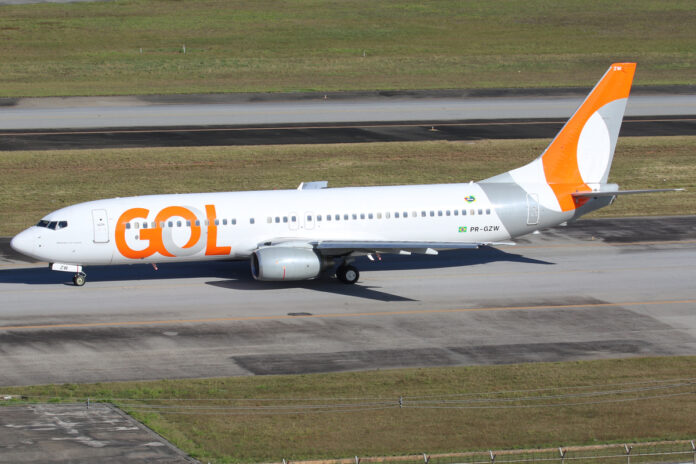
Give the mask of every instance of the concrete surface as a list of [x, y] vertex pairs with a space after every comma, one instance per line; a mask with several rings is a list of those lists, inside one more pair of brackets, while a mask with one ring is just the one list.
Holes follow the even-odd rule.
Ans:
[[[8, 101], [5, 106], [0, 106], [0, 130], [118, 128], [235, 125], [263, 125], [371, 122], [478, 120], [541, 118], [569, 118], [582, 101], [584, 97], [568, 96], [547, 96], [447, 98], [401, 98], [381, 96], [343, 100], [319, 99], [222, 103], [186, 103], [168, 104], [144, 102], [140, 97], [130, 103], [106, 104], [102, 106], [62, 106], [28, 107]], [[630, 97], [625, 116], [679, 116], [696, 114], [696, 95], [638, 95]]]
[[110, 405], [93, 403], [88, 410], [84, 404], [34, 404], [29, 405], [1, 407], [0, 412], [0, 463], [44, 463], [49, 464], [87, 462], [107, 464], [114, 463], [198, 463], [143, 425]]
[[[565, 119], [509, 120], [450, 121], [370, 123], [348, 124], [292, 125], [272, 125], [249, 127], [230, 126], [173, 128], [104, 129], [67, 130], [30, 130], [0, 131], [0, 151], [9, 150], [97, 149], [104, 148], [147, 147], [216, 146], [277, 144], [361, 143], [368, 142], [503, 139], [552, 138], [563, 126]], [[660, 117], [630, 117], [623, 120], [621, 136], [696, 135], [696, 116]]]
[[89, 268], [86, 287], [72, 287], [69, 274], [51, 272], [43, 266], [6, 261], [0, 268], [0, 385], [318, 372], [399, 367], [461, 365], [566, 360], [651, 355], [696, 355], [696, 217], [585, 220], [525, 238], [515, 247], [444, 253], [438, 256], [404, 257], [385, 255], [381, 263], [358, 262], [362, 279], [353, 287], [329, 279], [292, 283], [253, 282], [246, 261], [161, 265], [159, 272], [146, 265]]

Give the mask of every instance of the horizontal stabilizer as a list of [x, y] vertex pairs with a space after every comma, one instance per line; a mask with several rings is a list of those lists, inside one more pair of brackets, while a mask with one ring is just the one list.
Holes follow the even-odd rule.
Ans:
[[670, 192], [677, 191], [682, 191], [686, 190], [682, 188], [670, 189], [647, 189], [633, 190], [611, 191], [582, 192], [576, 192], [572, 193], [572, 196], [578, 198], [589, 198], [608, 197], [620, 195], [638, 194], [651, 193]]

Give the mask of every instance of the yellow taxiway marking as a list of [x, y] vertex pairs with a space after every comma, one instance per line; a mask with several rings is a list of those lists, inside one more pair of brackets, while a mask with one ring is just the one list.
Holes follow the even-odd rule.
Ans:
[[632, 301], [627, 302], [550, 305], [513, 306], [463, 308], [443, 309], [430, 309], [375, 312], [342, 313], [330, 314], [252, 316], [240, 317], [224, 317], [189, 319], [102, 322], [86, 323], [54, 324], [25, 325], [21, 326], [0, 326], [0, 330], [8, 331], [13, 330], [73, 328], [86, 328], [131, 326], [165, 325], [199, 323], [232, 322], [301, 319], [340, 318], [411, 315], [421, 315], [443, 313], [454, 313], [523, 310], [566, 309], [656, 305], [669, 305], [696, 304], [696, 298], [686, 300]]

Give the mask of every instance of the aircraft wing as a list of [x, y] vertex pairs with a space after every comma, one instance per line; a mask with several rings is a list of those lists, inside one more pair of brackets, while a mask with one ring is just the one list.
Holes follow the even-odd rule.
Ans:
[[439, 242], [416, 242], [406, 241], [402, 242], [390, 241], [320, 241], [313, 244], [314, 248], [322, 254], [327, 255], [341, 255], [353, 252], [366, 253], [429, 254], [435, 255], [439, 253], [437, 250], [464, 249], [477, 249], [485, 243]]

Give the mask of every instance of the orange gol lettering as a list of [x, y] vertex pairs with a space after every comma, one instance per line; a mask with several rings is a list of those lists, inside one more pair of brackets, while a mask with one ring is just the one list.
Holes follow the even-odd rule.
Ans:
[[205, 207], [208, 220], [208, 231], [205, 255], [209, 256], [212, 255], [229, 255], [231, 252], [231, 247], [227, 246], [217, 247], [217, 225], [215, 225], [216, 216], [215, 205], [206, 205]]
[[[194, 247], [200, 241], [202, 233], [200, 225], [196, 225], [197, 217], [190, 209], [180, 206], [170, 206], [161, 210], [154, 219], [157, 227], [140, 229], [140, 239], [148, 241], [148, 246], [142, 250], [134, 250], [126, 243], [126, 223], [139, 218], [147, 220], [150, 210], [143, 208], [133, 208], [125, 211], [118, 219], [115, 231], [115, 240], [117, 248], [122, 256], [132, 259], [143, 259], [158, 253], [167, 257], [176, 257], [165, 246], [162, 236], [163, 230], [159, 225], [172, 217], [180, 217], [190, 222], [189, 230], [191, 234], [187, 242], [182, 248], [186, 249]], [[229, 255], [231, 251], [231, 246], [217, 246], [216, 210], [214, 205], [205, 205], [206, 214], [208, 223], [205, 255]]]

